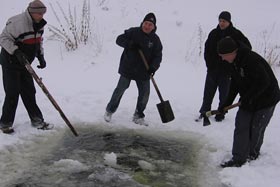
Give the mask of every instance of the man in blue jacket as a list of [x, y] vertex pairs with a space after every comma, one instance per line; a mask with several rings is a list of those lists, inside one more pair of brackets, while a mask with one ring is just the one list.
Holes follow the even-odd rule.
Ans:
[[[106, 111], [104, 117], [105, 121], [110, 122], [112, 115], [117, 109], [123, 94], [130, 84], [131, 80], [135, 80], [138, 90], [138, 96], [136, 108], [133, 117], [133, 121], [137, 124], [145, 125], [144, 117], [145, 117], [144, 113], [147, 103], [149, 99], [150, 89], [150, 76], [153, 76], [155, 72], [159, 67], [162, 59], [162, 45], [160, 39], [156, 33], [156, 16], [152, 13], [148, 13], [139, 27], [134, 27], [127, 30], [122, 34], [118, 36], [116, 42], [119, 46], [124, 48], [120, 61], [119, 69], [118, 71], [120, 75], [119, 81], [107, 106]], [[142, 50], [149, 64], [149, 69], [147, 70], [139, 54], [139, 50]]]
[[263, 143], [265, 130], [273, 114], [276, 105], [280, 99], [280, 92], [278, 82], [271, 68], [264, 58], [252, 51], [247, 47], [241, 46], [230, 37], [226, 37], [219, 42], [217, 48], [218, 52], [222, 59], [230, 64], [230, 68], [231, 82], [229, 92], [226, 101], [219, 109], [222, 114], [224, 106], [231, 105], [238, 93], [240, 96], [240, 100], [241, 104], [235, 118], [235, 127], [233, 140], [232, 155], [233, 155], [232, 159], [221, 164], [222, 167], [239, 167], [246, 163], [246, 161], [254, 160], [258, 158], [260, 154], [260, 150]]

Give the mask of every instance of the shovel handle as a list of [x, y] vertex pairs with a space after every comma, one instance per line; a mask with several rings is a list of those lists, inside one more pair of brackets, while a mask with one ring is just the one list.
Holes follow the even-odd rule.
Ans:
[[[236, 107], [240, 106], [241, 104], [242, 103], [238, 102], [237, 103], [224, 107], [223, 111], [225, 112]], [[213, 111], [209, 111], [204, 114], [206, 115], [204, 116], [209, 117], [216, 114], [220, 114], [219, 110], [211, 110]]]
[[[157, 95], [158, 95], [161, 102], [164, 102], [163, 98], [155, 81], [155, 80], [151, 74], [150, 77], [157, 93]], [[147, 70], [149, 70], [149, 66], [147, 61], [145, 57], [143, 52], [141, 52], [143, 51], [139, 49], [138, 51], [144, 63]]]

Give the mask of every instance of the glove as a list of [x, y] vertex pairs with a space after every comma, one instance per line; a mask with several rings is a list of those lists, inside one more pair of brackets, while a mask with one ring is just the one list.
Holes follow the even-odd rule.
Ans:
[[128, 43], [128, 48], [131, 49], [138, 50], [136, 49], [141, 49], [141, 47], [139, 43], [134, 41], [135, 40], [130, 40]]
[[156, 69], [154, 67], [150, 66], [148, 70], [148, 74], [151, 76], [154, 76]]
[[226, 107], [222, 106], [219, 106], [221, 107], [218, 107], [219, 114], [220, 114], [224, 115], [228, 112], [223, 109]]
[[40, 55], [37, 57], [39, 61], [39, 66], [38, 64], [37, 68], [42, 69], [46, 67], [46, 62], [43, 55]]
[[27, 59], [26, 55], [19, 49], [16, 49], [14, 52], [14, 54], [18, 61], [21, 65], [26, 65], [24, 64], [28, 62]]

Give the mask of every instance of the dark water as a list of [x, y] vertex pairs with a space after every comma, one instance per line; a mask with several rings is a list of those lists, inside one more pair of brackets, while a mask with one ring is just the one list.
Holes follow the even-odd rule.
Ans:
[[204, 148], [203, 143], [200, 136], [189, 133], [169, 132], [161, 132], [145, 130], [117, 129], [105, 127], [92, 127], [78, 129], [80, 136], [76, 138], [67, 131], [48, 136], [48, 138], [38, 137], [28, 145], [22, 145], [15, 147], [10, 147], [11, 151], [4, 152], [0, 157], [0, 161], [5, 163], [0, 170], [6, 172], [2, 175], [0, 184], [11, 187], [48, 187], [52, 186], [63, 187], [141, 187], [145, 186], [160, 187], [187, 187], [204, 186], [204, 181], [208, 181], [207, 186], [217, 186], [217, 179], [206, 179], [205, 170], [213, 173], [210, 168], [205, 168], [201, 167], [204, 161], [205, 155], [201, 155]]

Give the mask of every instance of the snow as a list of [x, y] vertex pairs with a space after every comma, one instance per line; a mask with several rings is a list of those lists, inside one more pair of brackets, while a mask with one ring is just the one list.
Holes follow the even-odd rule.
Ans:
[[[245, 1], [240, 0], [232, 1], [217, 0], [207, 1], [164, 0], [152, 1], [106, 0], [101, 6], [97, 4], [103, 1], [91, 1], [92, 14], [94, 18], [94, 29], [102, 46], [102, 51], [96, 55], [93, 44], [89, 46], [83, 46], [75, 52], [66, 52], [62, 44], [46, 40], [50, 34], [46, 28], [45, 39], [45, 56], [47, 63], [47, 68], [43, 70], [36, 69], [36, 60], [33, 67], [62, 109], [73, 125], [78, 124], [113, 126], [121, 128], [148, 128], [156, 133], [167, 132], [192, 132], [202, 134], [208, 141], [208, 145], [210, 153], [208, 163], [217, 166], [224, 160], [231, 159], [231, 150], [236, 108], [230, 111], [223, 122], [218, 123], [211, 119], [212, 125], [204, 127], [199, 123], [194, 122], [201, 104], [206, 70], [203, 59], [198, 56], [198, 30], [200, 26], [204, 34], [203, 43], [210, 30], [216, 27], [218, 14], [225, 9], [231, 12], [234, 25], [242, 31], [249, 39], [253, 45], [253, 49], [258, 49], [257, 44], [263, 40], [261, 33], [274, 30], [270, 35], [275, 45], [279, 42], [279, 20], [278, 9], [280, 2], [276, 0], [260, 1], [249, 0]], [[115, 44], [116, 37], [126, 29], [133, 26], [138, 26], [147, 12], [154, 11], [157, 17], [158, 34], [161, 38], [164, 47], [162, 64], [160, 70], [155, 75], [155, 79], [165, 100], [170, 100], [176, 119], [168, 124], [162, 124], [155, 105], [160, 102], [153, 88], [146, 111], [146, 119], [149, 123], [150, 127], [140, 127], [130, 122], [136, 104], [137, 90], [134, 81], [124, 95], [118, 110], [114, 115], [110, 124], [105, 123], [103, 119], [105, 108], [117, 83], [119, 77], [117, 70], [122, 49]], [[280, 185], [278, 168], [280, 167], [280, 145], [279, 106], [277, 106], [266, 132], [260, 159], [247, 164], [240, 168], [233, 168], [219, 169], [219, 177], [222, 182], [233, 187], [276, 187]], [[46, 136], [67, 127], [57, 112], [37, 85], [37, 102], [43, 113], [46, 121], [55, 124], [55, 130], [46, 132], [35, 130], [29, 124], [29, 119], [21, 100], [18, 107], [14, 126], [16, 133], [12, 135], [0, 134], [0, 152], [9, 151], [13, 145], [14, 149], [36, 136]], [[6, 20], [10, 17], [25, 10], [29, 0], [9, 0], [1, 4], [0, 31], [4, 28]], [[59, 160], [56, 165], [69, 166], [68, 170], [77, 169], [86, 169], [86, 167], [73, 160]], [[82, 1], [68, 0], [59, 1], [77, 8], [78, 13], [82, 5]], [[49, 24], [54, 25], [58, 24], [50, 8], [45, 17]], [[3, 104], [4, 96], [4, 91], [1, 83], [0, 92], [0, 100]], [[44, 0], [45, 4], [49, 7], [49, 3], [56, 5], [54, 0]], [[279, 66], [273, 69], [279, 80]], [[213, 109], [217, 106], [217, 97], [214, 98]]]

